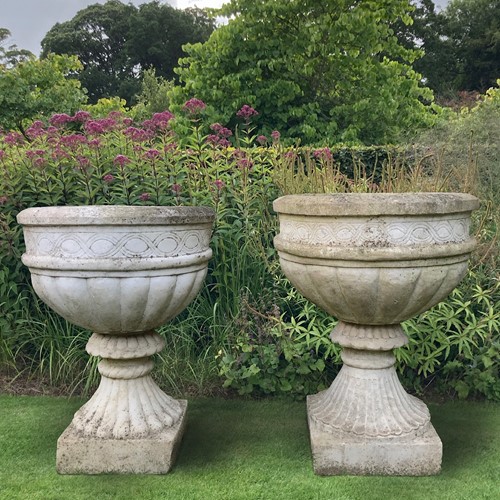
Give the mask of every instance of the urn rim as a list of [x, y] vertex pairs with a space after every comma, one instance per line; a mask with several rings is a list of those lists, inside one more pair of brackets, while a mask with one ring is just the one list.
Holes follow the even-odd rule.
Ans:
[[56, 206], [28, 208], [20, 212], [17, 216], [18, 223], [25, 226], [50, 226], [101, 225], [131, 226], [138, 225], [173, 225], [207, 223], [213, 223], [216, 214], [212, 208], [204, 206], [140, 206], [118, 205], [86, 205], [84, 206]]
[[292, 195], [285, 195], [273, 201], [273, 209], [280, 214], [320, 216], [368, 216], [401, 215], [407, 216], [429, 214], [442, 214], [470, 212], [480, 207], [480, 200], [472, 195], [464, 193], [430, 192], [411, 193], [339, 193], [321, 194], [317, 193]]

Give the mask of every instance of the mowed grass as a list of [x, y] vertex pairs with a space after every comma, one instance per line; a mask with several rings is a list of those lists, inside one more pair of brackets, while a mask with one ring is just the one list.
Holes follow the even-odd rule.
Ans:
[[219, 499], [376, 499], [500, 499], [500, 404], [452, 402], [430, 406], [433, 423], [443, 442], [444, 454], [442, 474], [432, 477], [318, 477], [313, 474], [307, 428], [305, 403], [280, 400], [238, 400], [208, 399], [189, 401], [187, 428], [175, 467], [167, 476], [141, 475], [59, 476], [55, 469], [56, 441], [82, 403], [81, 399], [71, 398], [16, 396], [0, 395], [0, 499], [10, 499]]

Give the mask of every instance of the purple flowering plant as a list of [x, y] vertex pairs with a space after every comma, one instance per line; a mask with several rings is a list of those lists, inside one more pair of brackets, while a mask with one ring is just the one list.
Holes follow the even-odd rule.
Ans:
[[175, 116], [169, 111], [157, 112], [144, 121], [137, 121], [127, 112], [112, 111], [106, 115], [94, 116], [91, 111], [81, 110], [73, 114], [58, 113], [45, 120], [37, 120], [27, 127], [24, 135], [14, 131], [0, 132], [0, 165], [5, 166], [0, 194], [18, 207], [73, 204], [211, 204], [216, 195], [218, 205], [224, 197], [239, 196], [253, 181], [253, 176], [262, 175], [263, 165], [256, 146], [265, 146], [268, 142], [266, 136], [253, 134], [252, 121], [259, 112], [249, 105], [244, 105], [234, 115], [243, 122], [240, 131], [235, 132], [221, 123], [206, 123], [206, 103], [194, 97], [185, 103], [181, 112], [192, 125], [187, 132], [175, 127]]

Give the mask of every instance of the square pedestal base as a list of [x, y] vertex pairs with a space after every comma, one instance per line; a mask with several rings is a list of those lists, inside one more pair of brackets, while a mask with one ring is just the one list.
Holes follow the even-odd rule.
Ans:
[[56, 467], [59, 474], [103, 474], [110, 473], [165, 474], [172, 468], [182, 437], [186, 422], [187, 401], [180, 400], [182, 411], [181, 419], [174, 425], [151, 437], [136, 439], [109, 439], [80, 437], [71, 424], [58, 439]]
[[422, 476], [439, 474], [441, 468], [442, 452], [442, 442], [431, 424], [423, 431], [413, 436], [384, 438], [360, 438], [344, 433], [331, 433], [324, 430], [311, 419], [308, 407], [308, 421], [313, 459], [314, 472], [319, 475], [377, 475]]

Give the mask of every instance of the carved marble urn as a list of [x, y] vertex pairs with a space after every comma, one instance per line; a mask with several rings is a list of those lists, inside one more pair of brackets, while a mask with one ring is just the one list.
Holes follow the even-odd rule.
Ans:
[[18, 222], [23, 225], [26, 248], [22, 261], [30, 269], [33, 287], [41, 299], [67, 320], [94, 332], [87, 344], [87, 352], [102, 359], [98, 367], [102, 380], [93, 397], [76, 413], [71, 423], [58, 440], [57, 453], [57, 468], [60, 473], [166, 473], [171, 467], [184, 427], [187, 402], [173, 399], [162, 391], [149, 375], [154, 365], [150, 357], [163, 349], [165, 342], [155, 329], [179, 314], [196, 296], [206, 275], [208, 262], [212, 253], [209, 247], [214, 216], [213, 210], [205, 207], [104, 206], [30, 208], [18, 214]]
[[470, 214], [480, 205], [476, 198], [468, 194], [447, 193], [353, 194], [291, 195], [276, 199], [273, 206], [280, 218], [280, 231], [274, 240], [283, 270], [292, 283], [303, 295], [340, 320], [331, 335], [332, 340], [342, 345], [343, 367], [329, 389], [308, 397], [307, 408], [314, 467], [316, 474], [329, 475], [339, 474], [430, 475], [441, 471], [442, 444], [430, 421], [429, 411], [423, 402], [405, 392], [395, 372], [392, 350], [409, 342], [399, 323], [430, 308], [445, 298], [466, 274], [469, 256], [475, 245], [475, 240], [469, 236]]

